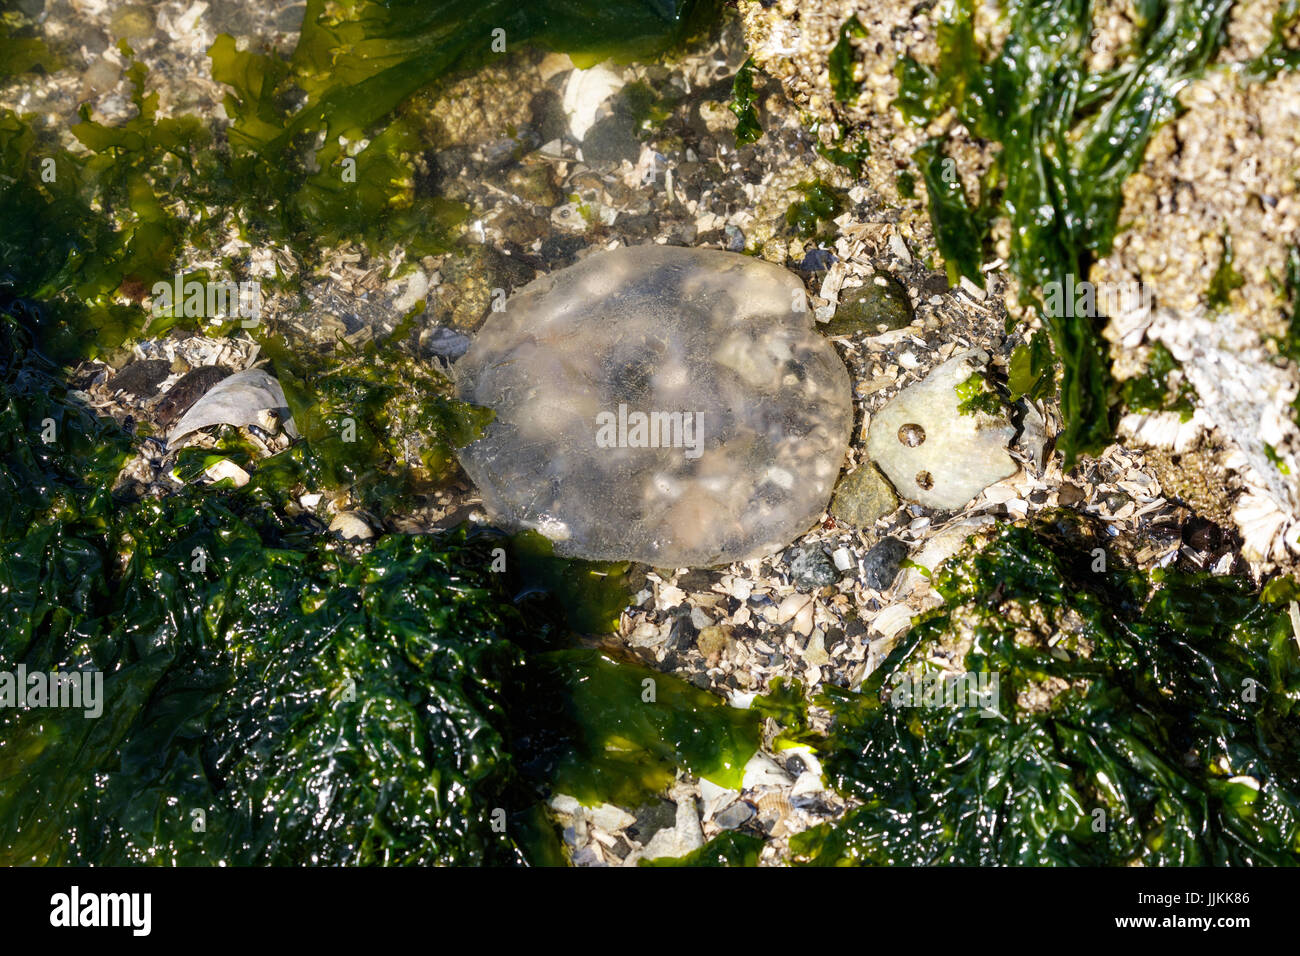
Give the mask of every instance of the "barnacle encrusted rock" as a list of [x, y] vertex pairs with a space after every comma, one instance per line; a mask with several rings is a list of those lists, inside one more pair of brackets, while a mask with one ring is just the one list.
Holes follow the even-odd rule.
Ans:
[[490, 316], [456, 370], [459, 398], [495, 410], [496, 417], [483, 436], [460, 451], [461, 461], [491, 510], [509, 526], [536, 529], [552, 540], [559, 554], [590, 559], [635, 560], [662, 567], [715, 565], [772, 553], [809, 528], [823, 512], [844, 458], [853, 421], [848, 372], [831, 345], [814, 331], [801, 280], [776, 265], [730, 253], [650, 245], [597, 253], [568, 268], [528, 284]]
[[988, 353], [976, 348], [955, 355], [920, 382], [905, 388], [872, 418], [868, 439], [868, 453], [903, 496], [928, 507], [950, 510], [960, 508], [990, 484], [1014, 474], [1017, 468], [1007, 451], [1007, 444], [1015, 433], [1005, 416], [978, 409], [964, 409], [960, 390], [988, 361]]

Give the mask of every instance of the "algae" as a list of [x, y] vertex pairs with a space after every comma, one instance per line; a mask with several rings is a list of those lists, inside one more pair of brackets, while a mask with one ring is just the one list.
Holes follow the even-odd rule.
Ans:
[[[794, 837], [792, 851], [814, 864], [1175, 865], [1300, 863], [1300, 651], [1285, 608], [1264, 603], [1246, 583], [1229, 578], [1158, 571], [1148, 576], [1112, 560], [1098, 566], [1095, 555], [1108, 538], [1076, 516], [1062, 513], [1035, 526], [1008, 526], [937, 570], [933, 583], [946, 605], [920, 616], [880, 668], [864, 681], [860, 695], [832, 688], [820, 700], [836, 716], [832, 735], [819, 745], [829, 778], [841, 791], [863, 802], [838, 822]], [[943, 660], [951, 671], [997, 676], [991, 713], [986, 698], [976, 707], [895, 697], [900, 675], [923, 673], [938, 681]]]
[[960, 184], [935, 177], [945, 137], [926, 142], [916, 159], [931, 192], [930, 210], [938, 244], [950, 270], [978, 282], [982, 246], [995, 219], [1004, 217], [1010, 221], [1010, 267], [1022, 286], [1025, 304], [1039, 307], [1062, 369], [1060, 397], [1064, 428], [1058, 442], [1068, 468], [1080, 454], [1097, 453], [1111, 441], [1115, 425], [1114, 390], [1099, 317], [1052, 317], [1035, 298], [1051, 282], [1088, 274], [1091, 263], [1110, 251], [1117, 227], [1124, 181], [1139, 165], [1151, 136], [1177, 109], [1176, 94], [1187, 81], [1199, 73], [1221, 47], [1230, 0], [1152, 0], [1140, 6], [1140, 30], [1114, 67], [1094, 72], [1088, 65], [1094, 6], [1091, 0], [1011, 1], [1002, 6], [1009, 34], [998, 51], [983, 50], [976, 41], [974, 0], [946, 0], [937, 7], [938, 66], [932, 68], [907, 57], [899, 63], [900, 93], [895, 105], [906, 119], [922, 124], [938, 120], [948, 112], [976, 137], [998, 145], [986, 188], [974, 205], [959, 194]]

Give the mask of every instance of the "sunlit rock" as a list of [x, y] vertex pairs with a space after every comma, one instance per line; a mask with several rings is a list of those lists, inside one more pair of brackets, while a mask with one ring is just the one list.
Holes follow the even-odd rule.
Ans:
[[1006, 449], [1015, 432], [1000, 406], [984, 407], [978, 400], [985, 389], [980, 374], [988, 360], [988, 354], [976, 348], [955, 355], [920, 382], [905, 388], [872, 417], [868, 439], [868, 453], [902, 496], [928, 507], [949, 510], [961, 508], [986, 487], [1015, 473], [1018, 468]]
[[649, 245], [599, 253], [523, 288], [488, 319], [456, 370], [459, 397], [497, 412], [483, 437], [461, 450], [461, 461], [496, 517], [508, 526], [536, 529], [556, 543], [557, 553], [590, 559], [635, 560], [662, 567], [720, 564], [772, 553], [809, 528], [825, 509], [847, 448], [852, 416], [849, 376], [832, 346], [813, 331], [801, 280], [776, 265], [730, 253]]

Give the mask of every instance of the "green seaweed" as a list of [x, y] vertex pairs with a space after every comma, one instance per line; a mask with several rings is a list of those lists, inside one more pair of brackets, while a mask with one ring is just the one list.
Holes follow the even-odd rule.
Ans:
[[825, 225], [841, 214], [846, 206], [844, 194], [820, 179], [798, 183], [797, 188], [804, 198], [790, 205], [785, 217], [787, 225], [795, 234], [803, 238], [812, 238], [825, 232]]
[[618, 662], [596, 650], [565, 650], [534, 658], [513, 696], [523, 710], [516, 739], [524, 772], [547, 782], [554, 791], [572, 795], [587, 806], [607, 802], [634, 807], [672, 784], [676, 769], [683, 769], [725, 788], [739, 789], [745, 765], [759, 748], [760, 724], [756, 712], [734, 708], [710, 693], [681, 680], [634, 663]]
[[1231, 235], [1225, 232], [1222, 238], [1221, 255], [1220, 262], [1211, 280], [1206, 293], [1207, 301], [1212, 309], [1221, 309], [1227, 307], [1232, 292], [1242, 287], [1246, 280], [1234, 268], [1234, 256]]
[[763, 134], [755, 107], [756, 95], [754, 91], [753, 78], [754, 63], [752, 57], [747, 59], [734, 76], [732, 87], [732, 101], [729, 106], [730, 111], [738, 118], [734, 133], [736, 146], [740, 147], [757, 141]]
[[931, 138], [916, 152], [916, 159], [926, 187], [929, 211], [934, 228], [935, 243], [944, 259], [949, 285], [956, 285], [963, 275], [982, 288], [985, 280], [979, 267], [982, 263], [982, 238], [985, 231], [978, 212], [969, 201], [960, 177], [956, 173], [955, 161], [946, 155], [941, 138]]
[[15, 76], [41, 69], [46, 72], [53, 72], [59, 68], [59, 61], [42, 38], [35, 34], [35, 28], [18, 14], [4, 12], [0, 17], [0, 78]]
[[[832, 688], [820, 700], [836, 717], [832, 734], [821, 746], [827, 775], [840, 790], [862, 802], [841, 820], [794, 837], [792, 851], [815, 864], [1175, 865], [1300, 863], [1300, 651], [1285, 608], [1266, 604], [1243, 582], [1223, 577], [1157, 571], [1148, 576], [1111, 561], [1098, 563], [1109, 538], [1078, 518], [1062, 513], [1034, 527], [1008, 526], [937, 570], [934, 584], [946, 605], [921, 615], [858, 694]], [[998, 676], [993, 695], [973, 702], [895, 696], [903, 674], [930, 675], [947, 658], [962, 672]]]
[[[0, 670], [96, 670], [104, 674], [103, 717], [90, 719], [79, 710], [5, 708], [0, 717], [0, 861], [10, 864], [509, 864], [558, 861], [553, 832], [539, 815], [540, 800], [559, 787], [595, 803], [618, 798], [632, 804], [670, 783], [679, 767], [732, 786], [759, 742], [759, 714], [739, 710], [671, 676], [564, 647], [566, 609], [534, 585], [514, 603], [506, 575], [495, 573], [498, 550], [513, 545], [496, 533], [462, 529], [435, 536], [387, 535], [357, 558], [306, 516], [287, 511], [286, 453], [261, 463], [245, 488], [191, 486], [168, 498], [135, 500], [112, 491], [132, 439], [71, 399], [57, 366], [41, 355], [27, 325], [50, 320], [38, 304], [9, 300], [0, 316], [0, 535], [7, 545], [0, 555]], [[527, 567], [517, 550], [506, 558], [506, 569]]]
[[828, 65], [832, 92], [836, 100], [841, 103], [850, 103], [855, 100], [859, 94], [859, 85], [854, 76], [854, 59], [852, 38], [865, 38], [868, 33], [855, 14], [840, 26], [837, 40], [828, 57]]
[[[949, 267], [977, 282], [980, 259], [976, 247], [987, 237], [985, 226], [1001, 215], [1010, 221], [1010, 267], [1021, 283], [1027, 305], [1051, 282], [1088, 274], [1091, 263], [1111, 251], [1126, 178], [1136, 169], [1153, 132], [1176, 112], [1176, 92], [1209, 62], [1223, 42], [1224, 22], [1232, 0], [1151, 0], [1140, 5], [1141, 27], [1114, 67], [1093, 73], [1087, 66], [1093, 7], [1091, 0], [1007, 1], [1002, 8], [1009, 32], [999, 51], [981, 50], [975, 38], [973, 0], [945, 0], [937, 6], [939, 66], [930, 67], [907, 58], [899, 63], [900, 91], [896, 105], [905, 118], [922, 124], [938, 120], [948, 111], [975, 136], [999, 145], [989, 177], [996, 187], [986, 190], [973, 210], [934, 174], [942, 149], [931, 139], [916, 157], [929, 186], [938, 185], [944, 201], [931, 200], [931, 218]], [[1057, 441], [1068, 467], [1081, 454], [1096, 453], [1111, 441], [1116, 416], [1113, 386], [1099, 316], [1043, 317], [1062, 368], [1060, 399], [1065, 428]]]
[[1172, 389], [1168, 382], [1171, 374], [1180, 369], [1181, 365], [1168, 349], [1160, 341], [1152, 342], [1148, 366], [1143, 374], [1127, 380], [1123, 383], [1121, 393], [1126, 407], [1135, 411], [1151, 412], [1156, 411], [1171, 411], [1178, 412], [1182, 421], [1189, 421], [1194, 414], [1197, 397], [1196, 390], [1185, 375], [1181, 376], [1177, 387]]
[[976, 372], [954, 388], [958, 399], [958, 414], [970, 416], [981, 414], [995, 416], [1005, 412], [1006, 406], [1002, 395], [983, 374]]
[[1008, 375], [1008, 387], [1012, 401], [1018, 401], [1023, 397], [1036, 401], [1051, 397], [1055, 392], [1055, 366], [1047, 333], [1039, 329], [1030, 337], [1029, 341], [1015, 348], [1009, 360]]

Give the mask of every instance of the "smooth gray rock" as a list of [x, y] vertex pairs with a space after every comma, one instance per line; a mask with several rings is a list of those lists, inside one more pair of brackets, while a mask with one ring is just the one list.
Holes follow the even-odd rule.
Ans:
[[830, 343], [815, 333], [800, 279], [768, 262], [717, 251], [648, 245], [603, 252], [527, 285], [487, 320], [456, 369], [458, 397], [497, 412], [483, 437], [460, 451], [462, 464], [483, 495], [485, 504], [506, 526], [536, 529], [553, 541], [558, 554], [591, 559], [640, 561], [658, 567], [709, 566], [771, 554], [808, 529], [822, 515], [846, 451], [853, 417], [848, 374]]

